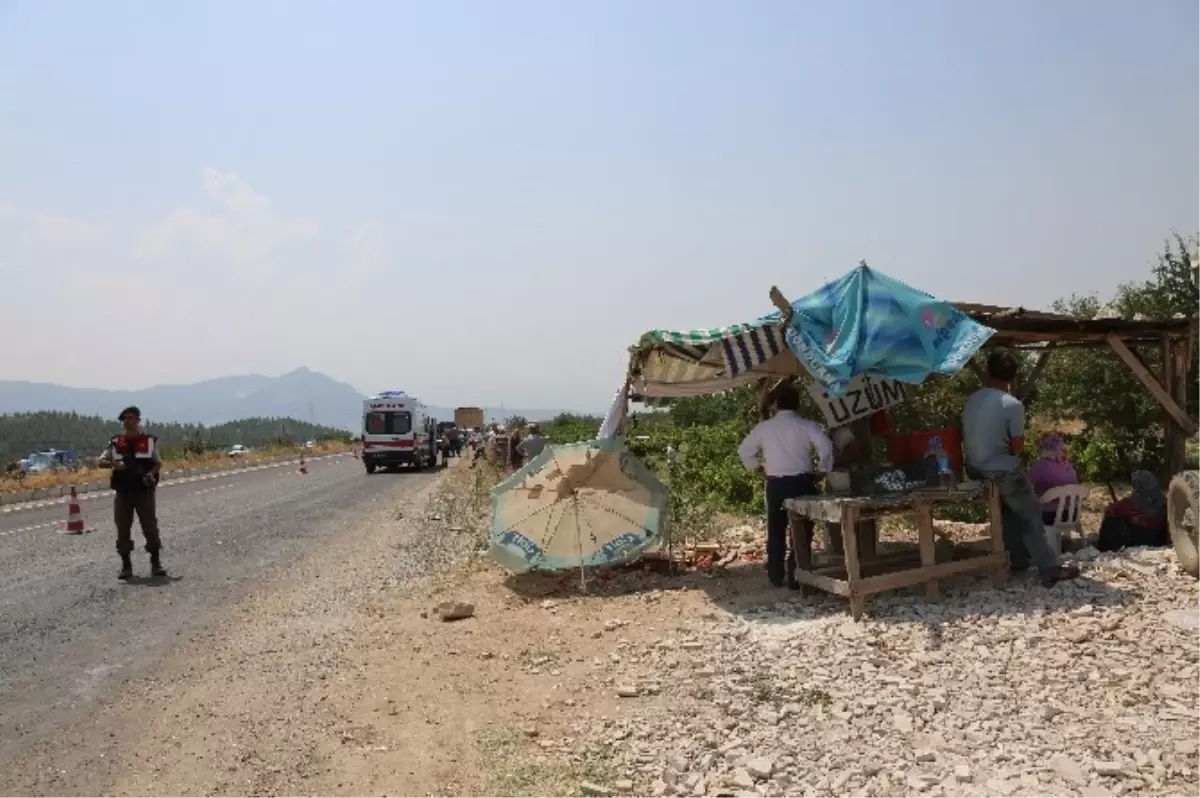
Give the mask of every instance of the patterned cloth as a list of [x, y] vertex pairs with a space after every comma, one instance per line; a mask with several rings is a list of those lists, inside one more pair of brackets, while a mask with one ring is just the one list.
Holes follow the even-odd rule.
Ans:
[[995, 331], [974, 321], [958, 309], [863, 265], [793, 303], [790, 323], [785, 326], [781, 312], [775, 311], [750, 322], [727, 326], [678, 331], [653, 330], [644, 334], [633, 349], [632, 394], [643, 397], [695, 396], [725, 391], [753, 382], [762, 377], [798, 375], [807, 370], [823, 388], [838, 396], [855, 375], [869, 373], [918, 385], [931, 373], [953, 374], [959, 370]]
[[[798, 365], [786, 346], [784, 332], [777, 313], [774, 317], [727, 326], [683, 331], [653, 330], [644, 334], [635, 348], [636, 377], [631, 387], [633, 393], [648, 397], [693, 396], [719, 392], [751, 383], [764, 376], [799, 373]], [[772, 362], [779, 365], [774, 369], [768, 368]]]
[[977, 323], [957, 308], [864, 265], [792, 303], [792, 318], [786, 332], [788, 346], [808, 372], [831, 394], [840, 395], [853, 377], [867, 372], [917, 385], [931, 373], [954, 374], [996, 331]]

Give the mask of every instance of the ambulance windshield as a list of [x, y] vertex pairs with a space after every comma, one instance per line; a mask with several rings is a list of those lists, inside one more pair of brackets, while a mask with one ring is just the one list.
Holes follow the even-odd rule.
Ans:
[[411, 413], [404, 411], [399, 412], [382, 411], [367, 413], [365, 419], [365, 428], [366, 434], [373, 435], [389, 434], [394, 435], [403, 435], [411, 432]]

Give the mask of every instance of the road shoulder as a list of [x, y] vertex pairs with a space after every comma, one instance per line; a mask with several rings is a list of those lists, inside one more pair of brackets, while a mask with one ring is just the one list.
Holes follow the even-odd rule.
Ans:
[[441, 481], [402, 474], [396, 492], [386, 492], [336, 534], [236, 600], [223, 615], [183, 641], [145, 676], [125, 683], [113, 698], [98, 705], [52, 739], [37, 744], [5, 770], [4, 791], [19, 794], [236, 794], [341, 792], [329, 763], [347, 742], [361, 736], [329, 697], [364, 678], [362, 652], [374, 638], [388, 635], [371, 601], [383, 591], [412, 582], [460, 559], [473, 544], [465, 535], [447, 536], [443, 523], [435, 523]]

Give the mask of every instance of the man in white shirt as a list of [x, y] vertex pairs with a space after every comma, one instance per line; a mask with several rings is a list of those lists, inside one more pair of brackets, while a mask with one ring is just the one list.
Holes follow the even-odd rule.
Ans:
[[831, 471], [833, 463], [833, 444], [819, 425], [798, 415], [799, 396], [793, 386], [787, 386], [778, 393], [776, 400], [777, 411], [774, 416], [757, 424], [739, 447], [738, 454], [746, 469], [765, 472], [766, 480], [767, 531], [767, 570], [770, 581], [776, 586], [782, 586], [786, 580], [789, 587], [796, 590], [799, 586], [794, 580], [795, 554], [788, 551], [788, 515], [782, 504], [786, 499], [818, 494], [817, 475], [813, 472], [812, 449], [816, 448], [819, 473]]

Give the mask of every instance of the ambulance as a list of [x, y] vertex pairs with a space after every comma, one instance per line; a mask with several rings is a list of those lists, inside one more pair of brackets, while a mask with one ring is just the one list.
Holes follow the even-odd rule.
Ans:
[[418, 470], [437, 464], [438, 450], [436, 428], [437, 422], [417, 399], [401, 391], [384, 391], [365, 400], [363, 409], [362, 460], [367, 473], [372, 474], [377, 469], [395, 470], [404, 464]]

